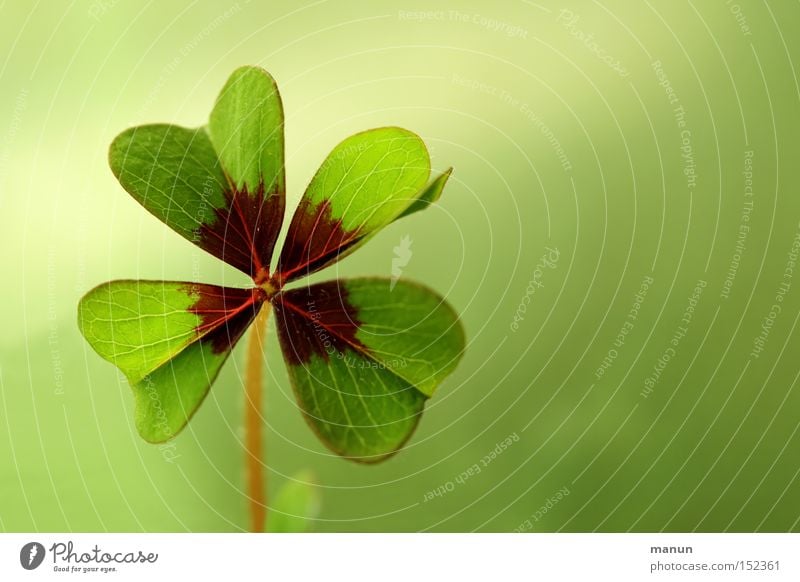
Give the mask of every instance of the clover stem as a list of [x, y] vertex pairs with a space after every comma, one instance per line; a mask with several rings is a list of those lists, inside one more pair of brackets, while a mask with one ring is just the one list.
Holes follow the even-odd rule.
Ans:
[[266, 325], [271, 305], [266, 301], [256, 317], [251, 330], [248, 345], [245, 375], [245, 408], [244, 412], [245, 436], [245, 462], [250, 514], [250, 532], [264, 532], [267, 505], [264, 474], [261, 409], [263, 397], [262, 378], [264, 357], [263, 340], [266, 333]]

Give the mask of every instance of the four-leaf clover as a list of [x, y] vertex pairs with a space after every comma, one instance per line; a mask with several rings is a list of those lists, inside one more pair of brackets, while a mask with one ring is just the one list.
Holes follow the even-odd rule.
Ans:
[[110, 167], [124, 188], [153, 215], [194, 244], [250, 276], [255, 285], [246, 289], [185, 282], [119, 280], [102, 284], [85, 295], [79, 303], [79, 328], [92, 347], [126, 375], [135, 394], [137, 430], [147, 442], [163, 442], [179, 433], [199, 406], [233, 347], [260, 312], [274, 307], [279, 340], [296, 397], [307, 421], [325, 445], [346, 458], [368, 462], [380, 461], [398, 450], [412, 434], [424, 406], [444, 377], [453, 371], [464, 349], [464, 336], [457, 314], [434, 292], [416, 283], [386, 278], [355, 278], [287, 288], [288, 284], [328, 266], [354, 251], [387, 225], [438, 200], [451, 170], [429, 182], [430, 159], [423, 141], [412, 132], [394, 126], [374, 129], [351, 136], [334, 148], [311, 181], [291, 221], [284, 243], [273, 262], [273, 253], [284, 218], [285, 194], [283, 108], [275, 82], [265, 70], [244, 66], [232, 74], [215, 103], [207, 128], [189, 129], [165, 123], [128, 128], [111, 143]]

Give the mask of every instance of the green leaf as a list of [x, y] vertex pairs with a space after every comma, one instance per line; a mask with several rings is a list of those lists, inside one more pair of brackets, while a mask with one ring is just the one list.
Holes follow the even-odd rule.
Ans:
[[183, 428], [202, 401], [228, 355], [263, 303], [264, 297], [260, 290], [236, 289], [191, 283], [148, 281], [113, 281], [94, 288], [81, 299], [78, 308], [78, 325], [85, 338], [100, 356], [117, 366], [127, 377], [133, 389], [136, 402], [136, 426], [142, 437], [151, 442], [162, 442], [176, 435]]
[[172, 125], [146, 125], [125, 130], [112, 143], [109, 155], [110, 166], [124, 188], [150, 212], [188, 240], [249, 275], [260, 284], [267, 278], [274, 248], [284, 218], [285, 194], [282, 105], [274, 81], [264, 70], [254, 67], [243, 67], [235, 71], [221, 92], [211, 116], [209, 129], [188, 129]]
[[214, 209], [226, 206], [224, 192], [227, 187], [226, 179], [209, 138], [204, 129], [188, 129], [172, 125], [156, 124], [130, 128], [118, 135], [111, 144], [109, 154], [110, 167], [123, 187], [150, 212], [182, 236], [194, 242], [199, 242], [201, 227], [214, 219]]
[[310, 471], [302, 471], [295, 475], [281, 487], [270, 507], [269, 516], [267, 520], [267, 531], [273, 533], [303, 533], [312, 530], [312, 521], [318, 516], [320, 508], [320, 495], [314, 483], [313, 476]]
[[454, 168], [450, 168], [435, 179], [419, 193], [415, 200], [397, 217], [400, 218], [425, 209], [439, 199], [448, 180]]
[[220, 93], [210, 117], [209, 130], [212, 142], [224, 167], [238, 190], [247, 189], [253, 193], [262, 182], [266, 192], [285, 192], [284, 161], [284, 120], [281, 99], [274, 79], [264, 69], [254, 66], [244, 66], [234, 71]]
[[290, 281], [319, 270], [332, 263], [398, 217], [415, 202], [425, 186], [430, 172], [430, 159], [426, 148], [420, 137], [404, 128], [386, 127], [358, 133], [346, 139], [334, 148], [311, 181], [292, 219], [280, 257], [278, 271], [283, 281]]
[[306, 418], [323, 442], [336, 453], [356, 461], [377, 462], [397, 451], [413, 433], [425, 403], [445, 377], [454, 370], [464, 349], [464, 334], [456, 314], [439, 295], [421, 285], [401, 280], [392, 288], [389, 279], [363, 278], [328, 282], [282, 292], [273, 299], [281, 345], [295, 392]]

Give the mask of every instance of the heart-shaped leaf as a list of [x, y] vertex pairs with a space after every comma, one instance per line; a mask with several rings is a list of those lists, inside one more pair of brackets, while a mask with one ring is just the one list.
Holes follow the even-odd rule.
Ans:
[[284, 216], [285, 190], [283, 151], [283, 115], [281, 101], [273, 79], [266, 72], [256, 67], [244, 67], [234, 72], [219, 97], [212, 113], [209, 129], [189, 129], [165, 124], [134, 127], [117, 136], [110, 147], [109, 159], [112, 170], [125, 189], [149, 211], [177, 232], [210, 253], [246, 273], [260, 283], [268, 277], [271, 258]]
[[136, 402], [136, 426], [142, 437], [149, 442], [162, 442], [176, 435], [184, 426], [202, 401], [233, 346], [247, 328], [266, 298], [260, 289], [238, 289], [191, 283], [146, 281], [113, 281], [98, 286], [83, 297], [79, 303], [78, 325], [85, 338], [100, 356], [116, 365], [127, 377], [133, 389]]
[[326, 445], [338, 454], [363, 462], [377, 462], [397, 451], [412, 434], [425, 403], [439, 384], [455, 367], [464, 349], [464, 335], [456, 314], [436, 293], [420, 285], [400, 280], [392, 289], [390, 280], [377, 277], [328, 282], [282, 292], [273, 299], [281, 344], [296, 395], [309, 423]]
[[201, 228], [214, 219], [214, 210], [225, 205], [226, 178], [210, 140], [204, 129], [189, 129], [167, 124], [156, 124], [130, 128], [118, 135], [111, 144], [109, 154], [110, 167], [124, 188], [150, 212], [180, 234], [191, 241], [202, 244], [200, 237]]
[[347, 138], [332, 150], [311, 181], [292, 219], [280, 257], [277, 271], [282, 282], [291, 281], [321, 269], [348, 254], [382, 228], [401, 216], [412, 207], [417, 210], [438, 198], [450, 171], [425, 188], [430, 172], [429, 155], [423, 141], [414, 133], [398, 127], [386, 127], [366, 131]]

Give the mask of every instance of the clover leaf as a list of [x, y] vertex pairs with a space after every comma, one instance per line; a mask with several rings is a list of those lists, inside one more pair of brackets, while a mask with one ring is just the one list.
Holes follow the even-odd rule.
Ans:
[[[347, 256], [389, 224], [437, 201], [452, 170], [430, 179], [430, 158], [421, 138], [398, 126], [373, 129], [351, 136], [335, 147], [312, 179], [293, 216], [282, 249], [275, 249], [285, 212], [284, 123], [282, 106], [275, 80], [261, 68], [249, 66], [234, 71], [216, 101], [207, 127], [192, 129], [163, 124], [138, 126], [122, 132], [111, 144], [108, 162], [121, 185], [154, 216], [196, 245], [251, 277], [254, 285], [246, 290], [200, 283], [124, 280], [105, 283], [88, 292], [78, 304], [78, 324], [85, 338], [100, 356], [116, 365], [128, 377], [136, 400], [135, 424], [143, 439], [157, 444], [177, 435], [196, 411], [238, 339], [252, 326], [247, 397], [255, 412], [248, 417], [250, 466], [260, 465], [259, 429], [261, 332], [270, 308], [274, 308], [280, 345], [300, 408], [321, 441], [334, 452], [357, 462], [378, 462], [398, 451], [413, 433], [425, 404], [460, 359], [466, 341], [457, 314], [437, 293], [416, 283], [378, 278], [343, 279], [289, 288], [292, 283]], [[255, 506], [262, 506], [260, 469], [251, 467], [251, 493]], [[254, 528], [260, 529], [259, 509], [254, 509]]]

